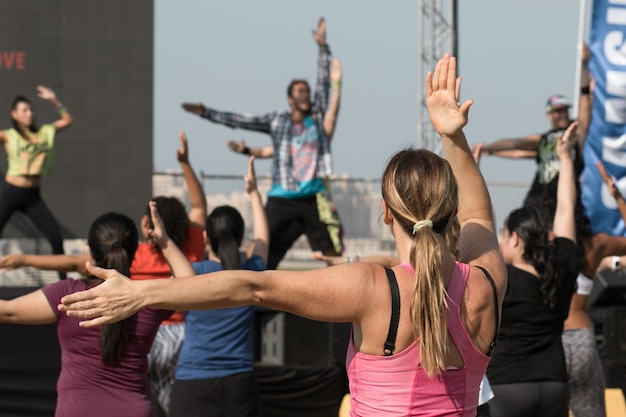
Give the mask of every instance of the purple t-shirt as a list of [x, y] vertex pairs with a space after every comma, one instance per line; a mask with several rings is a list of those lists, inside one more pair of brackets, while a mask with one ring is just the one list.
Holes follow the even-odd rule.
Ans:
[[104, 365], [101, 358], [100, 339], [101, 328], [79, 328], [80, 319], [70, 317], [58, 311], [57, 306], [64, 295], [88, 289], [88, 281], [68, 279], [45, 286], [42, 290], [57, 317], [57, 333], [61, 350], [61, 371], [57, 384], [57, 403], [55, 417], [83, 417], [87, 415], [94, 417], [104, 416], [152, 417], [153, 413], [148, 395], [148, 384], [146, 375], [148, 366], [147, 357], [152, 343], [161, 322], [172, 314], [172, 311], [147, 308], [140, 311], [130, 319], [130, 338], [117, 365], [110, 367]]

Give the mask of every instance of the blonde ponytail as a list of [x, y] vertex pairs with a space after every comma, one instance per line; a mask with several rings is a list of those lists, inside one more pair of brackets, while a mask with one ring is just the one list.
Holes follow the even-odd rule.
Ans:
[[408, 149], [399, 152], [390, 159], [381, 182], [383, 199], [396, 220], [407, 234], [414, 237], [410, 254], [410, 260], [415, 270], [415, 281], [410, 304], [410, 316], [412, 328], [420, 348], [421, 366], [429, 377], [440, 373], [445, 370], [449, 343], [446, 314], [447, 310], [447, 296], [443, 266], [444, 260], [443, 256], [449, 252], [447, 248], [456, 246], [454, 235], [449, 232], [454, 230], [454, 219], [458, 206], [458, 191], [456, 181], [448, 162], [432, 152], [422, 149]]
[[448, 338], [446, 314], [447, 308], [445, 281], [443, 274], [442, 247], [442, 242], [430, 229], [422, 228], [415, 236], [411, 252], [411, 262], [414, 266], [415, 272], [415, 282], [411, 298], [410, 311], [412, 326], [416, 336], [419, 340], [421, 366], [429, 377], [440, 374], [446, 367], [445, 359], [448, 352]]

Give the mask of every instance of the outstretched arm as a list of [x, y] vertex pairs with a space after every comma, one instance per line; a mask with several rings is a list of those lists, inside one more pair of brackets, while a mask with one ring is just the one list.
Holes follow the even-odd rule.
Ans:
[[41, 289], [11, 300], [0, 300], [0, 322], [4, 323], [25, 324], [42, 324], [55, 323], [57, 320], [56, 315], [46, 297]]
[[253, 156], [256, 158], [263, 159], [272, 158], [274, 154], [274, 147], [270, 145], [263, 147], [247, 147], [244, 140], [235, 141], [233, 140], [227, 140], [227, 147], [233, 152], [249, 156]]
[[447, 54], [438, 63], [434, 73], [429, 72], [426, 81], [426, 102], [431, 121], [436, 131], [441, 137], [444, 155], [449, 162], [458, 184], [459, 204], [457, 217], [460, 225], [459, 248], [460, 260], [467, 263], [481, 265], [489, 270], [498, 288], [499, 296], [503, 296], [506, 288], [506, 272], [504, 262], [499, 251], [491, 202], [487, 187], [475, 161], [462, 129], [467, 124], [469, 108], [474, 103], [470, 100], [460, 103], [460, 80], [456, 76], [456, 59]]
[[188, 145], [187, 138], [184, 132], [180, 132], [179, 137], [181, 145], [177, 152], [177, 159], [182, 169], [189, 196], [191, 208], [188, 216], [191, 223], [204, 230], [206, 221], [207, 209], [207, 203], [203, 188], [189, 161], [188, 155]]
[[568, 128], [563, 135], [558, 139], [556, 151], [560, 162], [560, 168], [557, 187], [557, 203], [553, 225], [553, 232], [556, 237], [564, 237], [576, 242], [575, 213], [576, 196], [577, 192], [575, 184], [575, 176], [571, 150], [576, 140], [577, 122], [573, 122]]
[[251, 156], [248, 161], [248, 169], [247, 173], [244, 177], [246, 192], [250, 195], [253, 218], [253, 240], [247, 250], [247, 258], [256, 255], [262, 258], [264, 262], [267, 262], [269, 245], [269, 230], [267, 220], [264, 209], [262, 199], [257, 187], [256, 176], [254, 166], [254, 156]]
[[222, 124], [232, 128], [239, 128], [266, 133], [270, 133], [270, 124], [276, 113], [274, 112], [259, 116], [249, 114], [226, 112], [219, 111], [206, 107], [201, 103], [187, 103], [181, 105], [184, 110], [191, 113], [207, 119], [215, 123]]
[[341, 64], [338, 58], [333, 58], [330, 75], [331, 85], [331, 93], [329, 105], [324, 117], [324, 121], [323, 125], [325, 133], [329, 141], [333, 138], [340, 105], [341, 93], [342, 73]]
[[41, 85], [37, 87], [39, 97], [50, 102], [55, 108], [60, 115], [60, 119], [54, 122], [54, 125], [57, 132], [61, 131], [73, 124], [74, 120], [63, 104], [57, 99], [56, 95], [53, 90], [47, 87]]
[[524, 137], [516, 138], [503, 138], [489, 144], [485, 144], [482, 149], [482, 154], [483, 154], [513, 159], [530, 158], [536, 158], [537, 154], [537, 148], [542, 135], [538, 134], [533, 134]]
[[11, 270], [28, 266], [37, 268], [43, 270], [49, 270], [61, 272], [78, 272], [83, 275], [87, 275], [87, 271], [85, 267], [85, 262], [91, 257], [88, 255], [44, 255], [22, 254], [8, 254], [0, 258], [0, 267], [4, 270]]

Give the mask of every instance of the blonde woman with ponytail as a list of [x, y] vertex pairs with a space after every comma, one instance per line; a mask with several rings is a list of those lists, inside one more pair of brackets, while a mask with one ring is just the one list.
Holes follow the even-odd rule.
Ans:
[[[261, 305], [317, 320], [353, 323], [346, 364], [351, 390], [351, 416], [476, 416], [479, 386], [497, 335], [501, 302], [506, 289], [506, 269], [498, 248], [489, 194], [461, 129], [466, 125], [471, 101], [459, 103], [460, 80], [456, 79], [456, 60], [446, 54], [426, 80], [427, 103], [432, 123], [441, 137], [446, 160], [427, 150], [408, 149], [397, 153], [390, 160], [382, 178], [383, 218], [394, 236], [400, 264], [391, 268], [373, 264], [349, 263], [311, 271], [223, 271], [181, 280], [131, 281], [118, 272], [88, 265], [89, 271], [107, 282], [91, 290], [64, 297], [59, 308], [72, 317], [93, 318], [80, 324], [89, 328], [121, 320], [144, 306], [184, 310], [221, 308], [245, 305]], [[456, 215], [460, 225], [458, 262], [445, 244], [443, 232]], [[186, 267], [184, 257], [168, 260], [174, 271]]]

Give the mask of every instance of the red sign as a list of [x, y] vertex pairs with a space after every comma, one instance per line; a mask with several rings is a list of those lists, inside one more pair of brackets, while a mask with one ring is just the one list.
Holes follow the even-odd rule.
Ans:
[[25, 52], [21, 51], [0, 51], [0, 69], [5, 69], [9, 70], [13, 69], [18, 70], [25, 70]]

